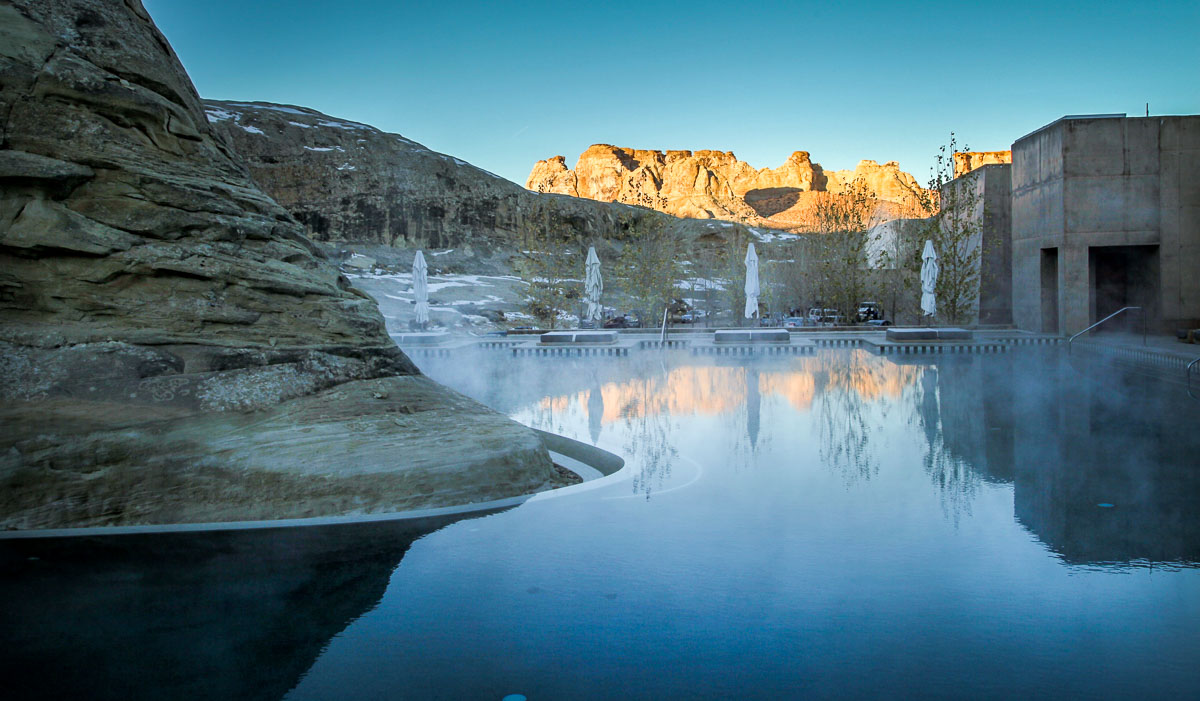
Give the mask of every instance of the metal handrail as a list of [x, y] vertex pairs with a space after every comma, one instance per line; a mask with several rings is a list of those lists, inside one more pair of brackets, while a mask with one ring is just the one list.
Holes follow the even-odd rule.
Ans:
[[1200, 363], [1200, 357], [1197, 357], [1188, 364], [1185, 371], [1186, 375], [1187, 389], [1189, 396], [1195, 399], [1200, 399], [1200, 397], [1193, 393], [1192, 388], [1191, 376], [1192, 374], [1192, 368], [1198, 363]]
[[1127, 311], [1134, 310], [1142, 311], [1143, 341], [1143, 345], [1147, 345], [1147, 321], [1145, 311], [1142, 307], [1134, 306], [1129, 306], [1121, 309], [1109, 315], [1079, 332], [1071, 336], [1068, 341], [1068, 352], [1071, 352], [1073, 341], [1080, 336], [1092, 330], [1113, 318]]

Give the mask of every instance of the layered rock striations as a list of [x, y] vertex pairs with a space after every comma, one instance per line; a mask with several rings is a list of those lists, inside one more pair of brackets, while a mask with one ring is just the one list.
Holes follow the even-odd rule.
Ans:
[[915, 204], [922, 190], [913, 176], [900, 170], [895, 161], [882, 164], [866, 159], [853, 170], [827, 171], [811, 160], [809, 152], [795, 151], [781, 167], [757, 169], [728, 152], [706, 150], [696, 151], [659, 151], [630, 149], [597, 143], [582, 153], [574, 169], [568, 169], [562, 155], [541, 161], [534, 165], [525, 187], [536, 192], [563, 194], [587, 199], [639, 205], [681, 217], [725, 220], [783, 229], [801, 229], [808, 224], [819, 193], [842, 193], [857, 179], [879, 200], [881, 216], [898, 214]]
[[[554, 472], [536, 435], [425, 378], [388, 338], [374, 301], [351, 287], [307, 236], [303, 226], [259, 188], [223, 134], [213, 128], [182, 66], [138, 0], [20, 0], [0, 5], [0, 346], [0, 418], [0, 523], [9, 527], [268, 518], [459, 503], [521, 493], [542, 487]], [[477, 439], [470, 448], [454, 438], [466, 430]]]

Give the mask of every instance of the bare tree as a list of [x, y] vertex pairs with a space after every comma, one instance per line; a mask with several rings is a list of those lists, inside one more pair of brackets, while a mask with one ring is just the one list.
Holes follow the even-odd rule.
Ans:
[[616, 267], [617, 276], [620, 280], [625, 293], [629, 296], [643, 313], [656, 315], [669, 306], [676, 294], [676, 282], [683, 278], [682, 261], [683, 248], [662, 217], [647, 217], [633, 225]]
[[987, 212], [982, 211], [983, 202], [977, 178], [967, 175], [955, 180], [953, 170], [953, 154], [961, 150], [968, 150], [966, 144], [959, 148], [953, 131], [947, 144], [940, 147], [931, 171], [928, 190], [922, 195], [922, 206], [928, 218], [924, 222], [922, 239], [932, 240], [938, 257], [939, 272], [935, 291], [939, 317], [950, 323], [964, 323], [974, 320], [978, 310], [982, 248], [982, 226]]
[[556, 328], [561, 316], [576, 306], [582, 295], [581, 282], [577, 279], [582, 273], [583, 260], [573, 230], [560, 221], [547, 219], [540, 226], [527, 228], [523, 233], [521, 250], [516, 261], [516, 269], [520, 276], [529, 285], [525, 302], [526, 310], [540, 323], [551, 329]]
[[868, 251], [870, 239], [868, 229], [877, 204], [875, 196], [861, 180], [855, 180], [841, 193], [827, 193], [817, 201], [814, 211], [816, 235], [812, 240], [816, 247], [815, 285], [821, 304], [838, 310], [848, 322], [853, 319], [859, 305], [870, 290], [871, 276], [869, 270]]

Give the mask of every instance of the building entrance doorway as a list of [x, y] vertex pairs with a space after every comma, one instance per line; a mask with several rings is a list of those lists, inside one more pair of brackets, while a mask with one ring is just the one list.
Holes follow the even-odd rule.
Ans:
[[1058, 309], [1058, 248], [1046, 248], [1041, 250], [1041, 302], [1042, 332], [1049, 334], [1059, 334]]
[[[1109, 246], [1089, 248], [1089, 286], [1091, 294], [1091, 322], [1096, 322], [1124, 307], [1135, 306], [1144, 309], [1147, 322], [1152, 324], [1158, 315], [1157, 304], [1159, 280], [1158, 245], [1141, 246]], [[1109, 331], [1140, 332], [1143, 321], [1140, 314], [1132, 311], [1101, 326], [1097, 331]]]

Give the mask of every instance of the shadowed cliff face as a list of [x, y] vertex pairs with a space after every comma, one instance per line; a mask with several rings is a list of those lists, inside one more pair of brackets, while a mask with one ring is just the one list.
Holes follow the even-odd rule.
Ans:
[[[374, 300], [355, 290], [306, 236], [304, 227], [258, 187], [222, 135], [214, 131], [182, 66], [138, 0], [21, 0], [0, 2], [0, 386], [0, 523], [17, 527], [142, 522], [146, 519], [199, 520], [321, 514], [449, 503], [528, 492], [544, 485], [554, 472], [538, 438], [528, 431], [424, 379], [387, 335]], [[487, 447], [471, 459], [455, 447], [415, 456], [426, 427], [477, 426]], [[414, 472], [366, 501], [356, 500], [365, 475], [413, 468]], [[328, 439], [298, 450], [302, 437], [316, 429]], [[263, 491], [285, 481], [284, 500]], [[268, 442], [255, 427], [266, 425], [278, 432]], [[337, 409], [322, 410], [337, 388]]]
[[527, 236], [550, 231], [591, 242], [627, 240], [630, 231], [652, 220], [660, 222], [685, 241], [725, 233], [714, 223], [679, 218], [647, 209], [642, 201], [605, 202], [576, 197], [574, 190], [555, 190], [550, 194], [535, 193], [450, 155], [438, 153], [404, 137], [300, 107], [267, 103], [205, 100], [204, 106], [213, 129], [223, 134], [246, 163], [255, 181], [304, 225], [305, 233], [315, 241], [393, 246], [397, 248], [455, 249], [455, 259], [474, 272], [506, 268], [508, 258]]
[[0, 621], [5, 654], [0, 667], [6, 677], [7, 698], [172, 699], [279, 699], [294, 687], [333, 637], [378, 603], [402, 558], [416, 539], [457, 519], [444, 517], [420, 521], [239, 532], [127, 536], [0, 542], [0, 595], [20, 606], [6, 606]]
[[776, 228], [802, 230], [810, 226], [818, 192], [839, 193], [859, 179], [878, 200], [879, 218], [894, 218], [914, 207], [921, 189], [913, 176], [900, 170], [896, 162], [861, 161], [854, 170], [825, 171], [820, 164], [811, 161], [809, 152], [795, 151], [781, 167], [757, 169], [737, 159], [734, 153], [708, 150], [690, 151], [658, 151], [623, 148], [604, 144], [592, 145], [581, 155], [574, 169], [568, 169], [562, 155], [535, 163], [525, 186], [535, 192], [563, 194], [600, 201], [635, 204], [681, 217], [735, 221]]

